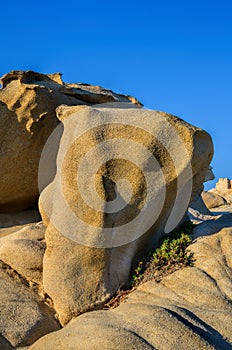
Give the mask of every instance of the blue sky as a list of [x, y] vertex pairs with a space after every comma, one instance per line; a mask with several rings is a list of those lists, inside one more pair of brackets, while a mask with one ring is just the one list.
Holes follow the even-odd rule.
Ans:
[[[99, 1], [25, 1], [1, 2], [1, 29], [0, 33], [1, 53], [0, 75], [14, 69], [35, 70], [45, 73], [62, 72], [64, 81], [69, 82], [83, 82], [100, 85], [118, 92], [134, 95], [143, 102], [146, 107], [172, 113], [208, 131], [213, 137], [215, 148], [213, 165], [216, 178], [223, 177], [232, 178], [232, 166], [230, 160], [232, 145], [232, 0], [172, 1]], [[207, 185], [212, 187], [213, 183]]]

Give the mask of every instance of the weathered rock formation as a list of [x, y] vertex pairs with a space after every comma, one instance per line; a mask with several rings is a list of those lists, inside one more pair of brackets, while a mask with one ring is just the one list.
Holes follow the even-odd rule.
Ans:
[[202, 198], [206, 206], [210, 209], [232, 204], [232, 181], [227, 178], [220, 178], [216, 185], [216, 187], [208, 191], [204, 191], [202, 194]]
[[[199, 200], [204, 181], [212, 179], [212, 172], [209, 166], [213, 153], [211, 137], [204, 131], [174, 116], [165, 113], [141, 109], [141, 104], [135, 98], [118, 94], [100, 87], [83, 84], [64, 84], [60, 74], [45, 75], [34, 72], [13, 71], [1, 78], [0, 103], [0, 288], [1, 295], [0, 318], [0, 350], [7, 350], [72, 350], [123, 350], [142, 349], [153, 350], [232, 349], [232, 261], [231, 256], [232, 224], [232, 181], [221, 178], [215, 189], [203, 193]], [[190, 209], [190, 217], [197, 224], [192, 233], [193, 242], [189, 247], [194, 255], [194, 266], [181, 269], [163, 278], [160, 283], [152, 281], [143, 284], [128, 294], [128, 299], [113, 310], [99, 310], [119, 288], [129, 285], [131, 274], [140, 259], [157, 246], [161, 237], [169, 232], [185, 219], [186, 209], [191, 201], [198, 207]], [[36, 209], [39, 191], [43, 190], [40, 199], [40, 215]]]
[[232, 180], [230, 180], [227, 178], [220, 178], [216, 185], [215, 191], [216, 191], [222, 195], [226, 195], [231, 192], [232, 192]]
[[83, 84], [66, 84], [62, 82], [61, 74], [51, 74], [47, 75], [38, 73], [31, 71], [12, 71], [1, 78], [0, 82], [3, 88], [0, 91], [0, 200], [0, 212], [16, 211], [36, 206], [39, 194], [38, 185], [38, 167], [41, 154], [44, 145], [49, 136], [59, 122], [56, 117], [55, 108], [62, 104], [71, 105], [90, 105], [99, 103], [114, 102], [130, 102], [138, 105], [142, 105], [134, 98], [129, 96], [119, 95], [109, 90], [106, 90], [100, 87]]
[[232, 180], [230, 180], [227, 178], [221, 178], [216, 185], [216, 188], [211, 191], [213, 191], [217, 193], [223, 197], [229, 205], [232, 204]]
[[[164, 232], [175, 228], [182, 219], [191, 200], [201, 187], [213, 154], [213, 149], [210, 136], [205, 132], [188, 124], [174, 116], [159, 112], [136, 109], [76, 107], [58, 109], [58, 114], [63, 123], [64, 130], [61, 140], [57, 160], [57, 170], [55, 180], [41, 193], [40, 210], [47, 228], [45, 237], [47, 246], [43, 264], [43, 282], [46, 293], [52, 298], [61, 323], [64, 324], [77, 315], [91, 309], [99, 307], [120, 288], [128, 284], [131, 270], [141, 256], [157, 244]], [[114, 188], [122, 179], [128, 181], [121, 186]], [[128, 199], [128, 183], [130, 183], [130, 198]]]

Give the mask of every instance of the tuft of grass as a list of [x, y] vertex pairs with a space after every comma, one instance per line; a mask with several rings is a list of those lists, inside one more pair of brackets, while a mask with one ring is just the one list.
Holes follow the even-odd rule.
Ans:
[[131, 286], [134, 287], [138, 286], [140, 284], [152, 279], [159, 281], [166, 275], [171, 273], [182, 267], [187, 266], [191, 266], [193, 263], [193, 255], [187, 248], [191, 242], [191, 239], [189, 235], [192, 231], [194, 225], [190, 221], [185, 223], [166, 237], [161, 241], [160, 247], [156, 248], [150, 255], [150, 259], [147, 261], [140, 261], [132, 276]]

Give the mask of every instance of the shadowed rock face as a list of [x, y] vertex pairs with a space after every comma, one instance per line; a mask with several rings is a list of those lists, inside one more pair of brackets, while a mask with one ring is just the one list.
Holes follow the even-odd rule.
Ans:
[[29, 71], [12, 71], [1, 78], [0, 82], [3, 88], [0, 91], [0, 200], [0, 212], [18, 211], [35, 206], [39, 196], [38, 185], [38, 169], [39, 161], [43, 147], [50, 134], [59, 123], [59, 121], [56, 117], [55, 109], [61, 104], [65, 104], [69, 106], [76, 105], [90, 105], [99, 103], [114, 102], [129, 102], [138, 105], [142, 105], [135, 98], [128, 96], [120, 95], [100, 87], [83, 84], [63, 84], [60, 73], [47, 75]]
[[[205, 131], [188, 124], [174, 116], [159, 112], [138, 109], [97, 107], [83, 107], [59, 108], [58, 113], [64, 129], [57, 158], [57, 171], [54, 180], [42, 193], [40, 199], [40, 210], [43, 220], [47, 226], [45, 237], [47, 246], [43, 263], [43, 282], [46, 293], [50, 296], [62, 324], [66, 324], [70, 319], [81, 313], [99, 307], [121, 287], [128, 284], [131, 270], [140, 258], [156, 245], [164, 232], [175, 228], [182, 219], [190, 202], [201, 188], [213, 154], [213, 148], [211, 138]], [[122, 179], [127, 181], [115, 187]], [[112, 210], [112, 202], [116, 205]], [[191, 174], [187, 171], [190, 166]]]

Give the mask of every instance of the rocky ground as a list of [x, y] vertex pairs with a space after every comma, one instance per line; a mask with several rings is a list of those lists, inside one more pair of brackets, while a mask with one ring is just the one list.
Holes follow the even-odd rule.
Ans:
[[[71, 322], [62, 330], [46, 336], [36, 343], [31, 349], [47, 349], [62, 348], [62, 344], [66, 344], [66, 349], [73, 349], [76, 344], [80, 344], [76, 349], [230, 349], [232, 340], [231, 335], [232, 313], [231, 303], [232, 293], [231, 247], [232, 239], [232, 227], [223, 229], [216, 234], [204, 236], [201, 225], [193, 232], [193, 237], [199, 236], [190, 247], [195, 259], [194, 267], [184, 268], [164, 278], [160, 283], [152, 282], [145, 283], [129, 295], [128, 299], [117, 308], [113, 310], [91, 312], [81, 316]], [[232, 216], [229, 223], [232, 225]]]

